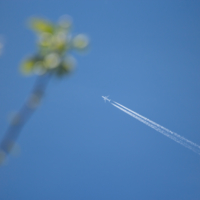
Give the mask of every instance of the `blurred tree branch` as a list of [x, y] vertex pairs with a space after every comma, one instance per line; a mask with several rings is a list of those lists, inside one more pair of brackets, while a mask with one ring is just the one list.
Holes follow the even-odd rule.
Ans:
[[46, 20], [39, 18], [34, 18], [30, 20], [30, 25], [31, 29], [35, 31], [38, 37], [37, 44], [38, 48], [38, 52], [34, 55], [28, 58], [22, 63], [20, 67], [21, 71], [24, 75], [35, 74], [38, 76], [36, 82], [30, 95], [27, 100], [22, 107], [18, 112], [13, 118], [0, 144], [0, 163], [3, 163], [7, 156], [12, 150], [15, 145], [17, 139], [23, 127], [34, 112], [37, 108], [43, 97], [48, 83], [50, 79], [54, 76], [59, 78], [63, 77], [71, 72], [73, 68], [75, 63], [75, 59], [68, 53], [73, 50], [77, 50], [84, 51], [88, 46], [88, 39], [85, 35], [81, 34], [77, 35], [73, 37], [71, 33], [72, 22], [69, 17], [62, 16], [56, 25]]

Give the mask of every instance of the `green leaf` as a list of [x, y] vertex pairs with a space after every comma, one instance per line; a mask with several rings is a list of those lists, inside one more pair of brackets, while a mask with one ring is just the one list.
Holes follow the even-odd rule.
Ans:
[[63, 61], [59, 66], [60, 67], [56, 68], [56, 75], [59, 77], [63, 76], [70, 73], [73, 69], [74, 65], [74, 64], [67, 62]]
[[41, 19], [39, 19], [35, 18], [31, 20], [30, 23], [32, 29], [38, 32], [44, 32], [53, 33], [54, 29], [53, 23], [52, 25], [50, 22], [49, 22], [45, 20]]
[[80, 35], [75, 36], [72, 43], [73, 43], [73, 47], [79, 50], [82, 50], [88, 47], [89, 41], [88, 37], [87, 36], [83, 34], [78, 34]]
[[32, 72], [35, 62], [33, 60], [29, 59], [29, 60], [24, 61], [21, 66], [20, 68], [22, 73], [26, 75], [32, 74], [30, 73]]

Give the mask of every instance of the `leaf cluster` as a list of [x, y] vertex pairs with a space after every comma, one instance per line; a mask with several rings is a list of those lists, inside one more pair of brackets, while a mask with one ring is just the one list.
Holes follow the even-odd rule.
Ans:
[[37, 41], [38, 51], [36, 54], [24, 60], [20, 68], [21, 68], [22, 73], [27, 75], [31, 74], [35, 74], [42, 75], [49, 72], [54, 74], [54, 75], [59, 77], [68, 74], [73, 68], [75, 63], [75, 59], [69, 55], [69, 51], [74, 50], [84, 50], [88, 47], [89, 41], [86, 35], [82, 34], [77, 35], [72, 37], [71, 31], [72, 23], [70, 19], [66, 17], [62, 17], [56, 24], [53, 23], [41, 18], [32, 18], [30, 21], [30, 26], [33, 31], [35, 31], [38, 37]]

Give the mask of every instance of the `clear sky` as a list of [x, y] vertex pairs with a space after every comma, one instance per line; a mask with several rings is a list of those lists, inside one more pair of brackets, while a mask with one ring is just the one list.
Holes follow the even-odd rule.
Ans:
[[90, 50], [85, 56], [74, 53], [78, 64], [76, 69], [72, 75], [60, 81], [52, 80], [48, 88], [42, 104], [24, 128], [18, 141], [22, 151], [18, 158], [10, 157], [7, 165], [0, 168], [0, 200], [45, 200], [134, 200], [159, 199], [166, 200], [200, 200], [200, 156], [171, 140], [117, 109], [108, 103], [104, 103], [101, 95], [110, 95], [111, 99], [116, 101], [200, 145], [200, 22], [200, 2], [196, 0], [122, 0], [0, 0], [0, 34], [4, 39], [4, 49], [0, 59], [0, 137], [2, 138], [8, 124], [8, 118], [11, 113], [18, 110], [30, 92], [35, 80], [34, 76], [26, 78], [19, 73], [18, 67], [23, 58], [36, 52], [35, 36], [27, 27], [27, 20], [32, 16], [40, 16], [56, 22], [61, 15], [68, 14], [73, 18], [74, 24], [73, 34], [86, 33], [90, 38], [91, 43]]

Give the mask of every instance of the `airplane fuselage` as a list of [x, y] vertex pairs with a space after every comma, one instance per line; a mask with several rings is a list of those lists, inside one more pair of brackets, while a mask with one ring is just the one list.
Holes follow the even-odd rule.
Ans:
[[106, 101], [109, 101], [110, 103], [111, 99], [108, 99], [108, 96], [102, 96], [102, 97], [106, 103]]

